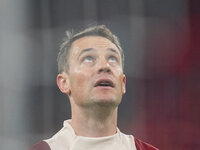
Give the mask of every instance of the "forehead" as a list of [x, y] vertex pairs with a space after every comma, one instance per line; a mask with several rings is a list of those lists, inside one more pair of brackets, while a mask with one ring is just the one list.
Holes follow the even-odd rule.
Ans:
[[77, 53], [84, 49], [90, 48], [95, 49], [101, 49], [103, 48], [108, 49], [108, 48], [115, 49], [119, 54], [119, 51], [115, 44], [111, 42], [111, 41], [106, 38], [99, 36], [85, 36], [87, 37], [83, 37], [74, 41], [72, 44], [71, 48], [72, 52], [70, 53]]

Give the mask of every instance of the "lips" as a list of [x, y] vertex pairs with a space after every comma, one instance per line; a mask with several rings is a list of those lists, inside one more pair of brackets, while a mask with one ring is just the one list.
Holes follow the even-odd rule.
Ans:
[[114, 84], [112, 80], [108, 79], [100, 79], [96, 81], [95, 86], [96, 87], [110, 87], [114, 88]]

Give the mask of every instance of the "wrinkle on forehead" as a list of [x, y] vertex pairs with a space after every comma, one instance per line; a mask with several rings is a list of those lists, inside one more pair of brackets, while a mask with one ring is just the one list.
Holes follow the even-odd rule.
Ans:
[[[73, 49], [73, 53], [77, 50], [78, 50], [91, 49], [89, 48], [95, 49], [102, 48], [111, 49], [115, 51], [120, 55], [119, 49], [118, 49], [116, 45], [106, 38], [99, 36], [85, 36], [87, 37], [83, 37], [79, 39], [78, 39], [72, 43], [71, 50]], [[77, 51], [76, 53], [78, 53]]]

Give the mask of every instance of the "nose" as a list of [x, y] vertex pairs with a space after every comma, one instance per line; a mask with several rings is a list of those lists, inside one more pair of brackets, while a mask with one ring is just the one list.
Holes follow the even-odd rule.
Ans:
[[100, 68], [98, 72], [101, 73], [101, 72], [108, 73], [110, 72], [110, 68], [106, 67], [102, 68]]
[[98, 73], [102, 73], [102, 72], [106, 73], [110, 73], [111, 71], [111, 69], [109, 63], [104, 59], [105, 60], [101, 60], [99, 64]]

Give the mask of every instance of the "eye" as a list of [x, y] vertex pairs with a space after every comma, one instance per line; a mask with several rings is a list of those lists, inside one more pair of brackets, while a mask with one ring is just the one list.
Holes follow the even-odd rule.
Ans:
[[93, 62], [94, 58], [91, 56], [86, 56], [85, 58], [84, 56], [83, 62]]
[[110, 56], [108, 61], [114, 63], [112, 62], [117, 62], [119, 60], [114, 56]]

